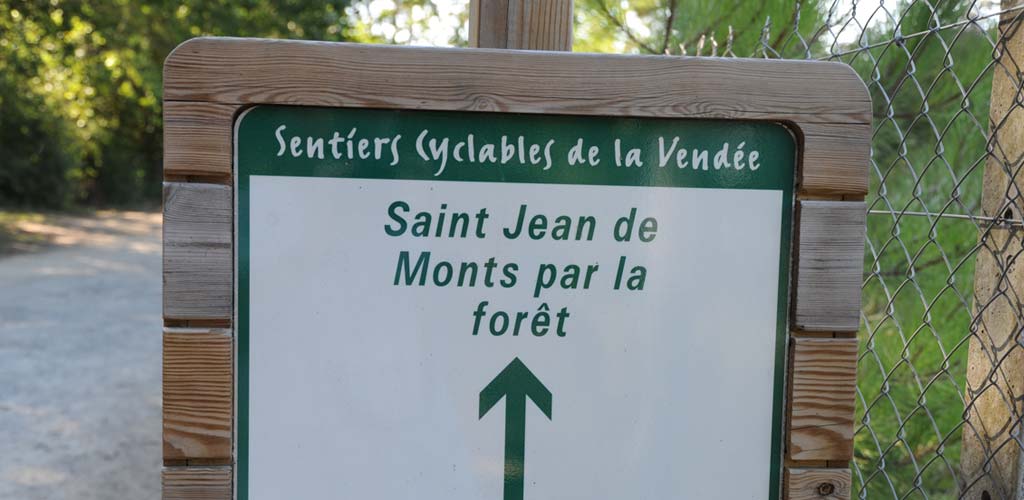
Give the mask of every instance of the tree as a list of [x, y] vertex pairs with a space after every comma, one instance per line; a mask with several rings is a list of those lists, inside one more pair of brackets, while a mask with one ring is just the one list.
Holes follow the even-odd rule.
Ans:
[[[656, 54], [758, 56], [798, 55], [817, 42], [825, 34], [820, 29], [824, 12], [816, 1], [768, 0], [753, 2], [741, 0], [640, 0], [625, 2], [610, 0], [577, 0], [577, 51], [616, 52], [639, 52]], [[802, 33], [805, 38], [802, 43], [793, 33]]]
[[250, 0], [77, 0], [0, 0], [0, 69], [5, 75], [0, 81], [0, 94], [4, 100], [4, 130], [0, 152], [13, 152], [0, 163], [0, 204], [29, 204], [58, 207], [77, 201], [95, 204], [134, 203], [159, 199], [162, 155], [161, 82], [163, 59], [179, 42], [198, 35], [220, 35], [343, 40], [347, 32], [346, 2], [313, 5], [303, 0], [262, 1]]

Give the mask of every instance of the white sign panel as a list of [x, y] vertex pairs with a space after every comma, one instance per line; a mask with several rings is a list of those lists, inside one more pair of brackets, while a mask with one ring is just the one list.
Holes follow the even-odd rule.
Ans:
[[[765, 499], [777, 490], [785, 284], [791, 191], [787, 189], [652, 184], [543, 182], [543, 165], [536, 170], [537, 182], [480, 181], [436, 175], [439, 161], [417, 157], [416, 132], [429, 129], [437, 114], [403, 124], [394, 164], [384, 151], [373, 168], [403, 169], [402, 154], [430, 166], [417, 175], [358, 175], [326, 171], [327, 167], [352, 168], [353, 159], [309, 156], [307, 138], [347, 131], [380, 111], [352, 117], [343, 110], [322, 110], [322, 120], [296, 121], [303, 114], [258, 107], [266, 115], [239, 130], [239, 447], [238, 497], [253, 500], [353, 498], [368, 499], [522, 500], [667, 499]], [[554, 170], [576, 141], [553, 135]], [[658, 134], [651, 133], [648, 169], [682, 169], [674, 164], [658, 168]], [[258, 142], [266, 162], [246, 166], [246, 144]], [[303, 126], [320, 131], [300, 134], [301, 152], [291, 155], [289, 134]], [[613, 150], [595, 140], [610, 170], [616, 169]], [[792, 156], [759, 167], [791, 162], [778, 177], [792, 176]]]

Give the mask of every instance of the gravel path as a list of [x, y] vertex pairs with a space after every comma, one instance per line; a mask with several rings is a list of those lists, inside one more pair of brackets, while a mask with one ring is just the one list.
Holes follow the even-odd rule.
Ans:
[[105, 212], [92, 217], [57, 217], [30, 230], [48, 233], [55, 246], [39, 253], [0, 258], [0, 500], [159, 499], [161, 374], [160, 214], [136, 212]]

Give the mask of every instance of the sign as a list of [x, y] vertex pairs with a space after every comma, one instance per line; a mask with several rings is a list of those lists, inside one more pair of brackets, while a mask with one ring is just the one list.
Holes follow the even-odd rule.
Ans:
[[720, 498], [726, 480], [730, 499], [776, 498], [780, 488], [789, 271], [796, 141], [785, 125], [761, 122], [260, 106], [246, 110], [235, 122], [238, 283], [237, 498], [245, 500], [292, 498], [408, 498], [483, 499]]
[[[255, 500], [287, 498], [604, 499], [637, 498], [759, 499], [850, 498], [853, 435], [871, 108], [866, 88], [850, 68], [838, 63], [399, 47], [257, 39], [197, 38], [176, 47], [164, 65], [163, 412], [164, 497]], [[507, 27], [534, 26], [509, 12]]]

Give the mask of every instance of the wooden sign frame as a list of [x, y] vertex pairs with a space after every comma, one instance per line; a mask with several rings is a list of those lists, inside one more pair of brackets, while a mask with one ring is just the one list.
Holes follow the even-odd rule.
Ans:
[[262, 104], [418, 110], [475, 111], [651, 118], [755, 120], [783, 123], [798, 139], [792, 275], [783, 497], [790, 499], [849, 498], [859, 317], [872, 104], [864, 84], [848, 66], [822, 62], [586, 54], [478, 49], [440, 49], [234, 38], [196, 38], [181, 44], [167, 59], [164, 66], [163, 441], [163, 498], [168, 499], [233, 499], [235, 351], [233, 328], [235, 321], [235, 218], [233, 196], [233, 129], [236, 116], [247, 107]]

